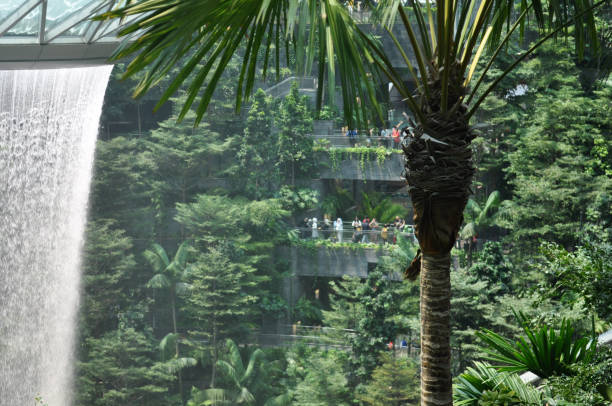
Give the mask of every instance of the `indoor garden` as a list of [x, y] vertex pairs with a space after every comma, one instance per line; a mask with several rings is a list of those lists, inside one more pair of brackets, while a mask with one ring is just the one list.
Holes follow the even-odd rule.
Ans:
[[0, 1], [0, 406], [199, 406], [210, 405], [295, 406], [404, 405], [612, 405], [612, 5], [607, 1], [476, 0], [398, 1], [276, 0]]

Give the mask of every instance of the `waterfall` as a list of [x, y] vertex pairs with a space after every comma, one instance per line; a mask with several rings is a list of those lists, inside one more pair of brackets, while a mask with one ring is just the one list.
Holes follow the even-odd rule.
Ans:
[[75, 342], [80, 288], [80, 265], [94, 152], [104, 94], [112, 66], [43, 70], [0, 71], [0, 406], [31, 406], [37, 394], [50, 406], [69, 406], [72, 402]]

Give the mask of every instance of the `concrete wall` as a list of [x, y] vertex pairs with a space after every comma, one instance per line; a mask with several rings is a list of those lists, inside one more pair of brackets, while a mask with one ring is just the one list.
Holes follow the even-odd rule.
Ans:
[[[368, 269], [374, 268], [385, 253], [382, 249], [369, 249], [332, 248], [322, 247], [314, 250], [302, 247], [291, 246], [278, 248], [277, 254], [290, 262], [290, 275], [283, 280], [283, 296], [292, 308], [300, 297], [304, 294], [303, 277], [333, 278], [340, 278], [344, 275], [362, 278], [368, 277]], [[402, 280], [402, 275], [392, 275], [392, 280]]]
[[320, 179], [340, 179], [357, 180], [380, 181], [404, 181], [403, 173], [404, 171], [404, 155], [392, 153], [380, 165], [375, 158], [372, 160], [366, 160], [362, 168], [359, 158], [339, 161], [336, 168], [332, 168], [332, 163], [328, 152], [321, 152], [316, 156], [320, 165]]
[[280, 254], [285, 258], [291, 258], [291, 265], [292, 275], [297, 276], [313, 276], [333, 278], [339, 278], [344, 275], [357, 277], [366, 278], [368, 274], [368, 262], [374, 266], [378, 263], [379, 259], [384, 253], [382, 249], [368, 249], [332, 248], [323, 247], [313, 250], [306, 248], [292, 246], [294, 247], [282, 247]]

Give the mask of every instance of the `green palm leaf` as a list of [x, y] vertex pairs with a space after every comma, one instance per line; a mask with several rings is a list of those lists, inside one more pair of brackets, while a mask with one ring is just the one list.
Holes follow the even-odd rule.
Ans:
[[[197, 406], [203, 405], [222, 406], [228, 405], [233, 405], [232, 392], [228, 390], [219, 388], [210, 388], [199, 392], [198, 396], [195, 400]], [[194, 399], [193, 395], [191, 399]]]
[[292, 397], [288, 394], [284, 394], [268, 399], [264, 404], [264, 406], [289, 406], [291, 403]]
[[255, 402], [255, 398], [251, 392], [245, 387], [242, 387], [239, 394], [238, 395], [235, 400], [237, 404], [252, 404]]
[[483, 224], [483, 223], [492, 211], [496, 210], [500, 205], [502, 201], [501, 199], [501, 195], [499, 191], [493, 191], [489, 196], [484, 206], [478, 216], [476, 220], [477, 224]]
[[230, 363], [224, 360], [217, 360], [216, 365], [218, 369], [222, 374], [231, 379], [234, 384], [239, 389], [241, 386], [240, 382], [242, 378], [242, 375], [240, 375], [234, 366]]
[[176, 374], [186, 368], [193, 367], [197, 365], [197, 360], [193, 358], [189, 357], [182, 357], [178, 358], [175, 358], [168, 361], [164, 364], [170, 373]]
[[248, 365], [244, 373], [242, 380], [242, 384], [246, 386], [250, 384], [254, 378], [260, 364], [260, 361], [263, 359], [264, 355], [263, 351], [257, 348], [251, 355], [249, 359]]
[[159, 346], [163, 360], [170, 358], [168, 355], [171, 351], [175, 351], [177, 341], [179, 336], [178, 333], [169, 333], [161, 340]]
[[237, 384], [240, 385], [241, 382], [245, 373], [244, 365], [238, 347], [233, 340], [227, 339], [225, 344], [225, 348], [227, 352], [228, 360], [231, 366], [235, 371], [235, 375], [237, 380]]
[[520, 337], [518, 341], [514, 343], [491, 331], [485, 329], [475, 334], [488, 346], [483, 350], [488, 354], [487, 359], [496, 363], [496, 367], [501, 371], [514, 372], [525, 372], [529, 371], [543, 378], [558, 374], [572, 374], [568, 366], [578, 362], [588, 362], [593, 356], [596, 349], [596, 342], [590, 338], [573, 339], [574, 331], [568, 320], [563, 320], [557, 334], [554, 328], [547, 326], [542, 326], [535, 330], [529, 327], [522, 314], [516, 315], [521, 322], [523, 330], [528, 339]]
[[163, 289], [171, 287], [172, 285], [171, 281], [169, 280], [167, 276], [161, 273], [157, 273], [159, 274], [156, 274], [147, 282], [146, 287], [156, 289]]
[[503, 372], [499, 372], [489, 364], [480, 362], [475, 362], [474, 367], [468, 367], [465, 373], [461, 374], [457, 379], [457, 384], [453, 386], [454, 392], [453, 396], [455, 405], [478, 405], [481, 398], [486, 391], [496, 391], [506, 393], [514, 396], [519, 403], [527, 405], [541, 405], [541, 394], [534, 388], [524, 383], [517, 374]]
[[145, 251], [143, 254], [147, 260], [151, 265], [156, 272], [163, 272], [168, 266], [170, 262], [166, 252], [164, 248], [158, 244], [153, 244], [151, 249]]
[[[350, 123], [363, 122], [374, 112], [383, 117], [375, 96], [373, 79], [383, 77], [397, 85], [417, 119], [423, 120], [421, 107], [403, 85], [403, 77], [390, 63], [379, 43], [360, 30], [339, 0], [146, 0], [139, 2], [127, 2], [124, 6], [100, 15], [98, 19], [136, 17], [119, 34], [128, 38], [138, 34], [138, 41], [127, 43], [113, 56], [119, 58], [136, 55], [125, 75], [130, 76], [142, 71], [146, 72], [135, 92], [136, 96], [142, 95], [158, 83], [182, 60], [182, 66], [160, 99], [159, 108], [182, 84], [188, 84], [188, 97], [179, 117], [183, 118], [197, 98], [196, 124], [201, 120], [220, 77], [233, 55], [244, 48], [236, 98], [236, 109], [252, 93], [258, 68], [265, 72], [273, 59], [278, 72], [281, 46], [287, 57], [294, 51], [300, 68], [305, 66], [307, 73], [315, 57], [319, 58], [319, 87], [317, 97], [320, 106], [326, 76], [329, 96], [332, 101], [338, 74], [345, 106], [345, 115]], [[468, 80], [486, 45], [499, 48], [488, 60], [486, 71], [513, 30], [520, 26], [522, 32], [527, 11], [531, 10], [540, 26], [551, 28], [544, 40], [565, 33], [564, 28], [573, 23], [579, 58], [588, 44], [596, 51], [598, 46], [592, 9], [606, 0], [593, 4], [589, 1], [579, 0], [567, 2], [534, 0], [529, 4], [521, 2], [520, 13], [515, 13], [512, 1], [486, 0], [481, 1], [437, 0], [434, 7], [410, 0], [416, 23], [412, 24], [400, 0], [384, 0], [378, 2], [375, 15], [379, 16], [381, 24], [391, 30], [398, 15], [409, 38], [409, 44], [403, 45], [402, 54], [414, 54], [420, 75], [417, 79], [417, 92], [429, 98], [428, 83], [431, 75], [442, 80], [440, 100], [442, 111], [456, 107], [464, 100], [462, 95], [454, 106], [448, 106], [449, 72], [457, 59], [461, 62], [461, 75]], [[506, 73], [505, 71], [470, 108], [469, 117], [486, 96]], [[274, 46], [275, 59], [270, 57], [270, 50]], [[465, 95], [471, 101], [474, 91]], [[531, 53], [531, 48], [518, 62]]]

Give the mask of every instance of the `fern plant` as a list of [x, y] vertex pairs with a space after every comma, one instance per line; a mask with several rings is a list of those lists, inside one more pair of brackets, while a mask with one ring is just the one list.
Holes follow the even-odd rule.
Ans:
[[403, 206], [399, 204], [393, 203], [391, 199], [387, 197], [383, 197], [380, 193], [373, 192], [368, 194], [364, 192], [362, 195], [362, 201], [360, 213], [363, 217], [375, 218], [380, 224], [392, 222], [395, 217], [405, 218], [408, 214], [408, 210]]
[[495, 367], [483, 362], [475, 362], [474, 367], [467, 368], [466, 372], [462, 374], [457, 378], [457, 382], [454, 386], [453, 398], [456, 406], [466, 405], [497, 404], [541, 405], [541, 395], [536, 389], [524, 383], [517, 374], [497, 371]]
[[524, 315], [515, 313], [522, 327], [527, 339], [522, 337], [515, 343], [487, 329], [476, 333], [479, 338], [488, 346], [483, 349], [488, 355], [487, 360], [497, 363], [496, 368], [501, 371], [522, 373], [529, 371], [543, 378], [561, 374], [572, 375], [572, 370], [568, 366], [580, 362], [588, 362], [594, 356], [596, 348], [596, 342], [593, 338], [585, 337], [573, 340], [574, 330], [569, 320], [563, 319], [559, 331], [549, 326], [542, 326], [533, 330], [528, 324]]

